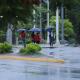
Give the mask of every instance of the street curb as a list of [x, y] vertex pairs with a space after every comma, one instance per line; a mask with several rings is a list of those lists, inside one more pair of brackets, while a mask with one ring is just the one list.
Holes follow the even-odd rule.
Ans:
[[24, 57], [12, 56], [0, 56], [0, 60], [4, 60], [2, 59], [7, 60], [17, 60], [28, 61], [41, 62], [46, 62], [59, 63], [64, 63], [64, 60], [58, 59], [45, 58], [36, 58], [28, 57]]

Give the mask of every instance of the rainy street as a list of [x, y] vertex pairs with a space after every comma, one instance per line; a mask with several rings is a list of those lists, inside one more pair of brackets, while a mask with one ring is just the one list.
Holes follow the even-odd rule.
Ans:
[[80, 0], [0, 0], [0, 80], [80, 80]]
[[[80, 47], [65, 47], [63, 48], [48, 49], [46, 50], [45, 48], [41, 51], [45, 51], [45, 52], [47, 55], [48, 56], [52, 58], [57, 58], [64, 59], [65, 61], [65, 63], [61, 64], [63, 63], [58, 63], [42, 62], [36, 62], [28, 61], [24, 61], [18, 60], [20, 61], [14, 60], [0, 60], [0, 80], [80, 80], [80, 66], [79, 68], [80, 62], [80, 56], [79, 52], [80, 53], [79, 49]], [[49, 54], [50, 52], [54, 52], [52, 53], [54, 54], [49, 56], [48, 52]]]
[[28, 62], [22, 61], [17, 61], [13, 60], [15, 61], [11, 60], [12, 61], [8, 60], [1, 60], [0, 63], [0, 79], [3, 80], [27, 80], [25, 79], [30, 80], [38, 80], [36, 79], [41, 80], [51, 80], [49, 79], [50, 77], [54, 78], [54, 75], [58, 73], [54, 73], [56, 72], [52, 65], [53, 64], [46, 63], [48, 62], [44, 63], [38, 62], [40, 63], [35, 62], [31, 62], [27, 61]]

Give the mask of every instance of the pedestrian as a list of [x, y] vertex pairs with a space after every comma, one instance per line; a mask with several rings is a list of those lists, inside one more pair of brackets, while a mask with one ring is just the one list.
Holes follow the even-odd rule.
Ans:
[[20, 39], [21, 39], [24, 46], [25, 48], [26, 46], [26, 40], [25, 42], [26, 38], [26, 34], [25, 31], [21, 31], [20, 34]]
[[35, 34], [36, 33], [32, 32], [31, 36], [31, 40], [34, 44], [35, 42]]
[[36, 33], [35, 37], [35, 41], [38, 45], [39, 43], [40, 45], [41, 39], [40, 33]]
[[54, 40], [53, 32], [49, 32], [49, 41], [50, 47], [53, 47], [53, 40], [54, 42], [53, 38]]

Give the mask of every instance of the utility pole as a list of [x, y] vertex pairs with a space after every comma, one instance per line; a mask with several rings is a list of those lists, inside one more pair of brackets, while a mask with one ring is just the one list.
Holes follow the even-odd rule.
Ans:
[[62, 22], [61, 31], [61, 40], [63, 44], [64, 42], [64, 11], [63, 2], [61, 5], [61, 18]]
[[[49, 28], [49, 0], [47, 0], [47, 28]], [[47, 32], [47, 43], [49, 43], [49, 32]]]
[[35, 10], [33, 10], [33, 28], [37, 27], [36, 26], [35, 22], [36, 22], [35, 18], [35, 14], [36, 14]]
[[56, 41], [55, 46], [58, 47], [59, 47], [60, 44], [59, 39], [59, 8], [57, 6], [56, 13]]
[[40, 1], [40, 23], [41, 35], [42, 37], [42, 14], [41, 9], [42, 5], [41, 0]]

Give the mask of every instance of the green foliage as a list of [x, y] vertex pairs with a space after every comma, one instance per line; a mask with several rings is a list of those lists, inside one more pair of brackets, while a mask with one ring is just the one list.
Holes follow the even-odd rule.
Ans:
[[67, 19], [65, 19], [64, 24], [64, 29], [65, 37], [68, 38], [73, 38], [75, 34], [74, 33], [73, 26], [71, 22]]
[[[75, 37], [77, 42], [80, 43], [80, 0], [50, 0], [50, 9], [53, 11], [55, 11], [57, 6], [58, 6], [60, 10], [62, 4], [64, 8], [64, 12], [65, 10], [64, 14], [65, 12], [65, 18], [71, 19], [70, 20], [73, 24], [76, 37], [75, 35]], [[67, 35], [66, 34], [66, 36], [67, 36]]]
[[41, 47], [37, 44], [31, 43], [26, 45], [28, 46], [26, 48], [22, 48], [20, 51], [21, 54], [24, 55], [31, 55], [38, 54], [41, 49]]
[[8, 22], [14, 24], [12, 25], [17, 24], [17, 21], [21, 21], [25, 22], [29, 20], [27, 19], [31, 18], [29, 17], [32, 16], [32, 10], [34, 9], [34, 5], [33, 7], [34, 3], [36, 5], [38, 5], [39, 1], [39, 0], [33, 2], [32, 0], [0, 0], [0, 16], [4, 16], [1, 18], [2, 24], [6, 24], [4, 25], [6, 26]]
[[0, 39], [3, 35], [4, 37], [4, 32], [2, 31], [0, 31]]
[[54, 10], [55, 9], [57, 5], [58, 6], [60, 7], [62, 3], [67, 9], [70, 9], [74, 7], [74, 6], [79, 4], [80, 2], [80, 0], [50, 0], [50, 8], [51, 6]]
[[6, 43], [0, 43], [0, 53], [10, 53], [12, 49], [12, 46], [8, 43], [4, 42]]
[[28, 29], [32, 27], [32, 21], [31, 20], [29, 21], [29, 20], [24, 23], [23, 21], [18, 21], [16, 26], [19, 30], [19, 28], [24, 28]]
[[[74, 38], [75, 35], [72, 23], [68, 20], [70, 19], [64, 19], [64, 37], [68, 40], [72, 38]], [[50, 25], [54, 27], [54, 29], [55, 29], [56, 23], [56, 18], [57, 17], [53, 16], [50, 18]], [[60, 29], [60, 34], [61, 32], [61, 19], [59, 17]], [[54, 30], [54, 31], [55, 31], [55, 30]]]
[[[55, 27], [56, 26], [56, 16], [51, 16], [51, 18], [50, 18], [50, 25]], [[60, 18], [59, 18], [60, 19]], [[60, 21], [60, 20], [59, 20]]]
[[3, 42], [4, 40], [4, 38], [5, 36], [3, 31], [0, 31], [0, 42]]

